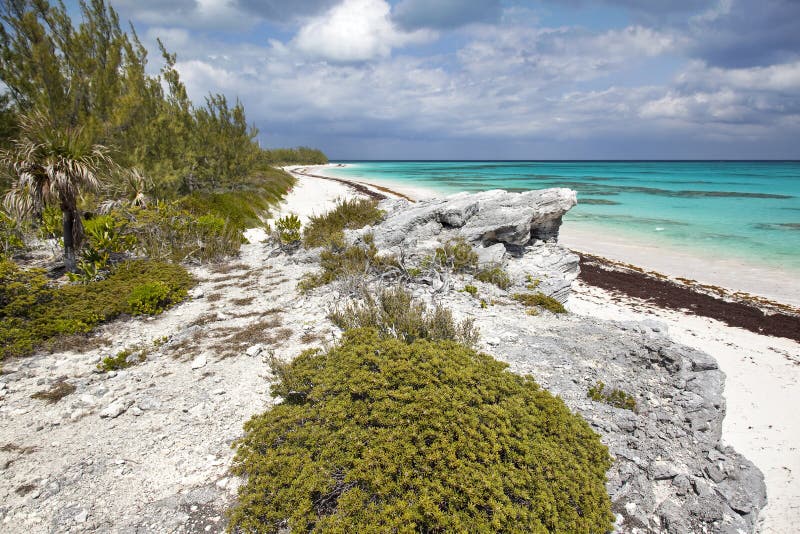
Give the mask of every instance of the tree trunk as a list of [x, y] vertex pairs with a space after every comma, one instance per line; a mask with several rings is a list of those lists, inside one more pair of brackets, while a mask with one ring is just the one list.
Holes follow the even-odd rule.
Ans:
[[76, 272], [77, 266], [75, 251], [74, 228], [76, 222], [75, 219], [76, 213], [72, 210], [65, 210], [62, 212], [63, 218], [63, 231], [64, 253], [64, 261], [67, 272]]

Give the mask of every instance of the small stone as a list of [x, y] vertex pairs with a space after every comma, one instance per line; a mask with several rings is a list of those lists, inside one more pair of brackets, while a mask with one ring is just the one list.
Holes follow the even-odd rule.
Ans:
[[725, 479], [726, 477], [725, 473], [717, 466], [713, 464], [706, 466], [705, 471], [706, 475], [712, 480], [716, 483], [718, 483]]
[[137, 403], [138, 408], [144, 411], [155, 410], [161, 408], [161, 403], [153, 397], [144, 397], [139, 399]]
[[84, 523], [87, 521], [88, 517], [88, 511], [82, 509], [79, 513], [74, 516], [74, 518], [75, 522], [80, 523]]
[[496, 346], [500, 344], [500, 339], [499, 339], [495, 337], [491, 337], [493, 338], [488, 338], [485, 340], [486, 344], [492, 346]]
[[212, 392], [212, 395], [221, 395], [225, 394], [225, 389], [217, 389]]
[[72, 411], [69, 417], [72, 422], [76, 422], [90, 413], [88, 410], [84, 409], [79, 409]]
[[191, 363], [191, 369], [196, 370], [205, 367], [207, 363], [207, 357], [205, 353], [203, 353], [195, 358]]
[[107, 407], [99, 413], [101, 418], [116, 418], [127, 410], [131, 405], [133, 401], [128, 401], [116, 400]]
[[262, 347], [259, 345], [253, 345], [246, 350], [246, 355], [252, 357], [258, 356], [262, 351]]
[[222, 478], [216, 482], [216, 487], [220, 489], [225, 489], [225, 486], [226, 488], [228, 482], [228, 478]]
[[679, 473], [675, 466], [663, 461], [653, 461], [648, 468], [648, 473], [653, 480], [662, 480], [671, 479], [677, 476]]
[[31, 499], [37, 499], [40, 497], [41, 493], [42, 492], [38, 489], [34, 489], [30, 495]]
[[134, 407], [130, 409], [131, 416], [132, 415], [138, 417], [142, 415], [143, 414], [143, 410], [142, 410], [138, 407], [134, 406]]

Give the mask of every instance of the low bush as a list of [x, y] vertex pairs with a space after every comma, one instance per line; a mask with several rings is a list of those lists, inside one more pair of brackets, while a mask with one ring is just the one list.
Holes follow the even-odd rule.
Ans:
[[535, 312], [536, 308], [544, 309], [557, 314], [566, 313], [566, 309], [561, 302], [550, 296], [544, 294], [540, 292], [534, 293], [517, 293], [512, 296], [513, 299], [521, 303]]
[[613, 389], [609, 391], [605, 389], [605, 385], [602, 381], [598, 381], [595, 385], [590, 388], [587, 393], [587, 397], [598, 402], [602, 402], [618, 408], [626, 409], [632, 411], [636, 411], [637, 405], [635, 398], [631, 395], [619, 389]]
[[410, 343], [418, 339], [441, 340], [453, 340], [472, 347], [478, 341], [478, 333], [473, 321], [468, 319], [459, 323], [455, 322], [450, 311], [438, 305], [429, 311], [424, 302], [413, 298], [411, 292], [399, 287], [382, 290], [377, 296], [368, 294], [362, 302], [352, 302], [334, 310], [329, 316], [333, 323], [344, 330], [359, 328], [373, 328], [382, 336], [395, 337]]
[[505, 270], [500, 266], [493, 266], [484, 268], [478, 270], [475, 275], [475, 278], [480, 281], [493, 284], [503, 290], [507, 289], [511, 284], [511, 279]]
[[136, 260], [117, 264], [106, 279], [85, 284], [73, 284], [55, 287], [49, 284], [42, 271], [32, 270], [26, 271], [9, 261], [0, 261], [0, 359], [9, 356], [21, 356], [29, 354], [48, 341], [61, 336], [88, 333], [94, 326], [122, 315], [141, 313], [140, 300], [131, 297], [149, 292], [141, 288], [156, 284], [163, 284], [168, 290], [170, 299], [161, 299], [153, 309], [155, 313], [183, 299], [194, 281], [186, 270], [178, 265], [142, 260]]
[[373, 225], [379, 222], [384, 215], [377, 207], [377, 201], [370, 199], [353, 199], [339, 202], [334, 209], [323, 215], [311, 217], [303, 232], [303, 241], [306, 248], [329, 246], [344, 247], [344, 229], [359, 229], [369, 225]]
[[157, 202], [149, 206], [130, 209], [122, 212], [121, 216], [127, 219], [126, 232], [135, 237], [137, 251], [154, 260], [180, 262], [190, 261], [209, 262], [218, 261], [238, 253], [243, 241], [242, 232], [234, 225], [228, 223], [224, 217], [210, 213], [197, 215], [181, 207], [180, 202]]
[[434, 261], [438, 265], [456, 272], [469, 272], [473, 270], [477, 267], [478, 257], [471, 245], [462, 238], [458, 238], [437, 248], [434, 254]]
[[0, 212], [0, 257], [7, 255], [12, 255], [17, 252], [25, 250], [24, 236], [22, 230], [12, 217], [1, 211]]
[[239, 501], [229, 513], [232, 532], [546, 532], [610, 532], [614, 524], [605, 484], [605, 473], [611, 464], [607, 450], [587, 423], [532, 380], [506, 371], [506, 365], [454, 342], [418, 340], [410, 344], [380, 336], [375, 330], [363, 329], [346, 332], [341, 343], [328, 351], [306, 350], [290, 363], [273, 366], [278, 379], [271, 392], [284, 401], [245, 423], [245, 436], [238, 441], [233, 471], [247, 480], [239, 489]]
[[323, 250], [320, 256], [320, 271], [306, 276], [300, 281], [299, 290], [305, 291], [328, 284], [336, 280], [349, 279], [364, 279], [371, 276], [377, 276], [397, 274], [403, 272], [395, 257], [378, 256], [372, 234], [368, 234], [363, 237], [364, 243], [348, 246], [344, 248], [334, 248]]
[[292, 245], [300, 242], [302, 237], [301, 230], [302, 225], [299, 218], [294, 214], [290, 214], [278, 219], [275, 223], [275, 228], [279, 242], [283, 245]]

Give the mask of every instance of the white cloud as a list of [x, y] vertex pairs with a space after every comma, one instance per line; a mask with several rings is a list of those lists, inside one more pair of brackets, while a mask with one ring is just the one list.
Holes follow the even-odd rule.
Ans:
[[429, 30], [403, 31], [396, 27], [390, 17], [391, 8], [385, 0], [345, 0], [322, 15], [309, 20], [299, 31], [293, 42], [298, 49], [307, 54], [314, 57], [337, 62], [350, 62], [365, 61], [389, 56], [393, 49], [411, 44], [427, 42], [436, 35]]

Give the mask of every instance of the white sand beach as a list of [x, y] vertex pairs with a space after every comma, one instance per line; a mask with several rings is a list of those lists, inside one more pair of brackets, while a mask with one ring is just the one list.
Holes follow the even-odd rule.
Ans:
[[[723, 440], [755, 463], [764, 473], [769, 501], [760, 518], [760, 531], [764, 533], [793, 534], [800, 519], [800, 420], [792, 409], [800, 395], [800, 344], [788, 339], [765, 336], [729, 326], [713, 319], [657, 308], [577, 282], [566, 307], [573, 313], [613, 320], [655, 320], [663, 323], [673, 340], [704, 351], [713, 356], [726, 375], [725, 392], [727, 412], [723, 427]], [[771, 283], [776, 287], [778, 279], [761, 279], [765, 291], [756, 291], [758, 278], [747, 279], [746, 273], [726, 271], [724, 262], [710, 267], [700, 260], [682, 257], [656, 264], [645, 260], [654, 256], [651, 251], [620, 245], [571, 229], [568, 224], [562, 227], [563, 242], [568, 246], [652, 269], [728, 286], [734, 290], [745, 290], [770, 296], [779, 301], [795, 304], [794, 295], [800, 291], [797, 287], [787, 290], [784, 282], [782, 291], [766, 291]], [[282, 208], [303, 217], [328, 210], [335, 200], [359, 194], [344, 184], [293, 172], [298, 181]], [[325, 167], [308, 167], [308, 173], [322, 175]], [[663, 267], [675, 266], [673, 273]], [[414, 194], [409, 189], [402, 194]]]

